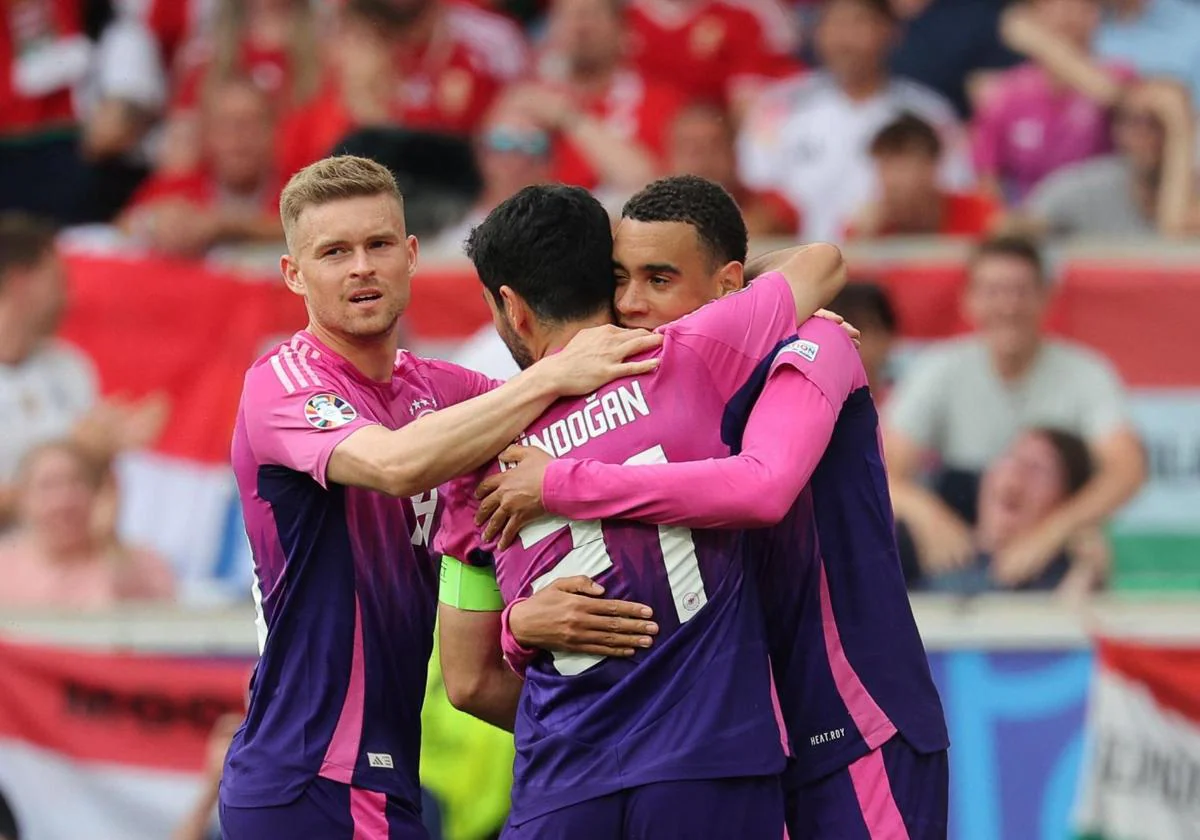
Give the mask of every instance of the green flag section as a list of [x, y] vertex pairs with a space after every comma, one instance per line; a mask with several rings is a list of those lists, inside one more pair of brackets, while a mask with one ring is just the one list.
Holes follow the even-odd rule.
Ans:
[[1133, 418], [1145, 445], [1149, 468], [1148, 481], [1136, 498], [1120, 513], [1112, 529], [1114, 554], [1113, 588], [1120, 590], [1200, 590], [1200, 389], [1138, 389], [1133, 392], [1131, 402]]
[[1075, 819], [1077, 840], [1194, 840], [1200, 836], [1200, 648], [1162, 648], [1099, 639], [1088, 716], [1088, 730], [1091, 752], [1082, 772]]

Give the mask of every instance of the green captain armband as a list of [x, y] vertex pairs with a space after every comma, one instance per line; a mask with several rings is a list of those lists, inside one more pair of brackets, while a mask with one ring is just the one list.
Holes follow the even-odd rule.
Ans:
[[439, 600], [446, 605], [467, 611], [490, 612], [500, 612], [504, 610], [505, 604], [499, 590], [494, 568], [473, 566], [467, 564], [445, 554], [441, 561]]

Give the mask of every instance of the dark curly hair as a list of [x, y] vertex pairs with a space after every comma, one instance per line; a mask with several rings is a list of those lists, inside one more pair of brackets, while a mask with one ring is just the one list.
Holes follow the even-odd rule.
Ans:
[[639, 222], [681, 222], [692, 226], [714, 262], [720, 264], [732, 261], [744, 263], [747, 257], [748, 237], [746, 226], [737, 203], [725, 189], [716, 183], [694, 175], [681, 175], [668, 177], [652, 182], [627, 201], [622, 210], [622, 217]]

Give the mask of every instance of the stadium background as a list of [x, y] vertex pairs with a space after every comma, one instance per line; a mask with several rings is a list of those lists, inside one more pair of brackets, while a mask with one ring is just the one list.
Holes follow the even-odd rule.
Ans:
[[[271, 245], [224, 245], [184, 259], [100, 225], [69, 229], [60, 244], [69, 269], [69, 305], [60, 335], [91, 357], [104, 395], [133, 399], [165, 392], [171, 413], [154, 445], [119, 457], [119, 531], [123, 539], [152, 547], [169, 561], [178, 583], [177, 605], [125, 606], [86, 615], [49, 606], [0, 612], [0, 787], [18, 817], [24, 839], [169, 837], [200, 796], [206, 741], [221, 712], [237, 711], [254, 643], [249, 566], [226, 455], [243, 370], [265, 346], [303, 325], [303, 308], [275, 279]], [[1130, 390], [1135, 420], [1149, 454], [1150, 480], [1108, 526], [1114, 557], [1108, 592], [1070, 603], [1052, 595], [997, 594], [972, 598], [913, 596], [947, 712], [952, 738], [952, 836], [964, 840], [1047, 840], [1085, 835], [1119, 840], [1170, 840], [1200, 836], [1200, 622], [1200, 345], [1194, 326], [1200, 316], [1200, 241], [1152, 234], [1143, 237], [1056, 237], [1046, 247], [1056, 281], [1050, 331], [1095, 348], [1111, 360]], [[901, 325], [896, 371], [925, 345], [965, 331], [959, 306], [971, 238], [931, 235], [858, 240], [845, 248], [856, 279], [879, 283], [891, 296]], [[449, 710], [434, 677], [430, 692], [424, 769], [448, 840], [487, 837], [501, 818], [510, 748], [503, 737]], [[408, 347], [451, 357], [485, 325], [488, 315], [470, 270], [451, 248], [431, 249], [419, 272], [405, 329]], [[18, 120], [14, 90], [0, 87], [0, 171], [16, 160], [17, 143], [50, 129], [87, 123], [83, 108], [48, 119]], [[116, 6], [163, 39], [173, 26], [202, 41], [202, 24], [178, 19], [182, 9], [202, 21], [201, 4], [148, 2]], [[798, 66], [815, 64], [810, 39], [814, 2], [782, 8], [765, 3], [754, 13], [796, 21], [797, 37], [785, 47]], [[537, 44], [540, 12], [521, 8], [526, 34]], [[34, 4], [67, 16], [91, 6], [63, 1]], [[758, 236], [751, 251], [792, 244], [797, 238]], [[0, 65], [13, 55], [12, 28], [0, 28]], [[64, 209], [38, 207], [68, 223], [82, 221]], [[993, 28], [1002, 3], [961, 3], [989, 9]], [[54, 170], [33, 173], [53, 181]]]

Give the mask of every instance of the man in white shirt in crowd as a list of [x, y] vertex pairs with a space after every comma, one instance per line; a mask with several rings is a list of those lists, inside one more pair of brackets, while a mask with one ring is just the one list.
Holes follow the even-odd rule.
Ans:
[[[1094, 351], [1044, 335], [1043, 322], [1050, 291], [1039, 253], [1031, 242], [1011, 236], [984, 241], [971, 259], [964, 311], [975, 333], [934, 346], [916, 359], [891, 395], [884, 418], [885, 451], [896, 517], [908, 525], [925, 573], [936, 574], [964, 567], [977, 551], [966, 518], [972, 518], [979, 473], [1025, 430], [1045, 426], [1078, 435], [1086, 441], [1096, 467], [1094, 475], [1078, 492], [1030, 530], [1007, 544], [992, 560], [992, 574], [999, 584], [1012, 587], [1036, 577], [1076, 538], [1099, 525], [1135, 494], [1146, 478], [1145, 453], [1131, 422], [1123, 385], [1109, 363]], [[918, 482], [920, 469], [929, 463], [933, 454], [940, 465], [942, 495], [958, 502], [959, 512]]]
[[12, 514], [12, 483], [20, 459], [37, 444], [69, 435], [100, 456], [110, 456], [121, 449], [148, 444], [161, 429], [166, 416], [166, 403], [160, 398], [149, 398], [139, 404], [97, 403], [97, 378], [90, 362], [80, 351], [53, 339], [66, 306], [66, 278], [64, 265], [55, 250], [55, 229], [42, 221], [20, 214], [0, 214], [0, 404], [6, 414], [5, 433], [0, 439], [0, 529]]
[[838, 240], [854, 212], [875, 197], [875, 172], [869, 153], [870, 142], [879, 130], [907, 110], [937, 128], [946, 151], [940, 174], [946, 188], [963, 189], [974, 184], [966, 137], [951, 105], [937, 93], [916, 83], [891, 77], [887, 65], [889, 52], [898, 36], [898, 22], [888, 0], [825, 0], [815, 32], [815, 47], [824, 68], [768, 86], [748, 113], [738, 141], [739, 175], [750, 189], [777, 189], [802, 212], [806, 240]]

